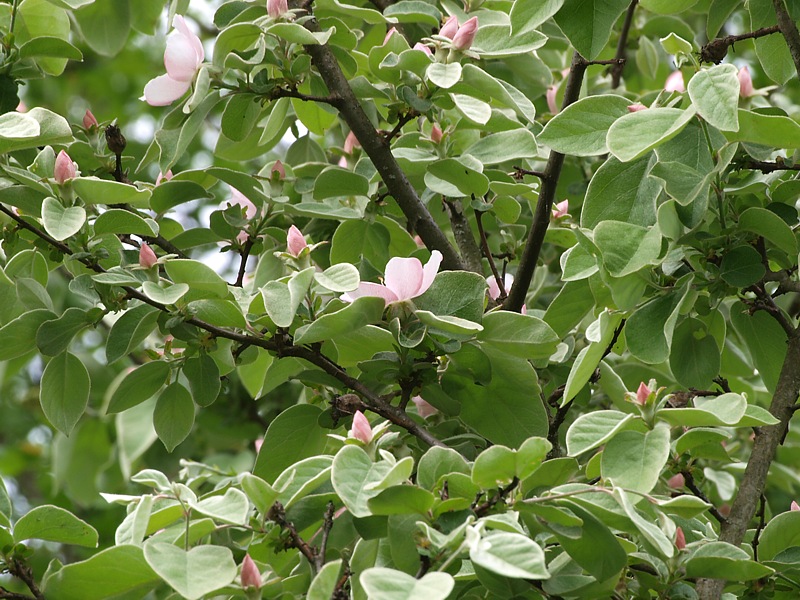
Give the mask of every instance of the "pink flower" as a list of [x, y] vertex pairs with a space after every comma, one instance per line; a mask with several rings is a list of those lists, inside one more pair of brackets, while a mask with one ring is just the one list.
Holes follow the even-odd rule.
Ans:
[[355, 148], [360, 147], [360, 143], [354, 133], [350, 131], [347, 136], [344, 143], [343, 149], [346, 154], [352, 154]]
[[231, 196], [228, 202], [231, 205], [237, 205], [245, 209], [245, 215], [247, 219], [251, 219], [256, 216], [258, 210], [254, 203], [237, 189], [232, 187], [231, 188]]
[[684, 533], [681, 527], [677, 527], [676, 532], [675, 546], [679, 550], [683, 550], [686, 546], [686, 541]]
[[388, 31], [385, 36], [383, 43], [384, 46], [397, 31], [395, 27], [391, 27]]
[[685, 478], [683, 474], [679, 473], [673, 476], [668, 480], [667, 485], [672, 489], [682, 489], [685, 485]]
[[800, 506], [796, 501], [792, 501], [790, 507], [790, 511], [800, 511]]
[[422, 51], [426, 53], [427, 55], [431, 55], [433, 54], [430, 48], [426, 45], [419, 42], [417, 42], [413, 47], [413, 49]]
[[347, 302], [351, 302], [357, 298], [365, 296], [379, 297], [384, 299], [387, 305], [394, 302], [401, 302], [415, 298], [427, 291], [436, 276], [442, 257], [440, 251], [434, 250], [425, 266], [416, 258], [401, 258], [397, 257], [390, 259], [386, 267], [384, 285], [362, 281], [357, 290], [344, 294], [341, 298]]
[[738, 78], [740, 86], [740, 96], [743, 98], [751, 97], [754, 93], [754, 89], [750, 72], [748, 66], [743, 66], [738, 73]]
[[685, 87], [683, 75], [680, 70], [676, 70], [668, 76], [664, 86], [664, 90], [670, 92], [676, 91], [681, 93], [685, 92]]
[[269, 16], [273, 19], [277, 19], [281, 18], [284, 14], [288, 12], [288, 4], [287, 0], [267, 0], [267, 9]]
[[645, 405], [651, 393], [650, 388], [642, 381], [636, 393], [636, 403], [641, 405]]
[[271, 175], [277, 172], [279, 176], [278, 179], [282, 180], [286, 178], [286, 174], [284, 166], [280, 160], [276, 160], [271, 169], [270, 174]]
[[261, 578], [261, 574], [257, 566], [250, 556], [246, 554], [243, 560], [241, 570], [241, 580], [242, 588], [249, 589], [247, 588], [260, 589], [262, 584]]
[[627, 106], [627, 110], [632, 113], [633, 112], [637, 112], [642, 110], [646, 110], [648, 107], [640, 103], [635, 103]]
[[561, 202], [557, 203], [552, 209], [553, 218], [557, 219], [562, 217], [569, 216], [569, 206], [568, 199], [566, 199]]
[[157, 257], [155, 253], [148, 244], [142, 243], [139, 250], [139, 263], [141, 267], [148, 269], [152, 268], [153, 266], [157, 264]]
[[430, 137], [433, 142], [437, 144], [441, 142], [443, 135], [441, 128], [437, 125], [435, 123], [432, 127]]
[[77, 169], [75, 164], [64, 150], [61, 150], [56, 158], [54, 166], [54, 179], [59, 184], [63, 184], [68, 180], [74, 178], [77, 174]]
[[556, 100], [558, 89], [557, 85], [552, 85], [547, 88], [546, 95], [546, 99], [548, 108], [553, 115], [558, 114], [560, 110]]
[[424, 419], [427, 419], [427, 417], [438, 413], [438, 410], [418, 395], [412, 398], [412, 401], [415, 405], [419, 416]]
[[190, 89], [192, 82], [204, 59], [204, 50], [200, 39], [188, 27], [183, 16], [175, 15], [173, 22], [174, 31], [168, 37], [164, 57], [164, 61], [167, 73], [151, 80], [144, 88], [144, 100], [152, 106], [167, 106], [182, 96]]
[[155, 183], [156, 187], [165, 181], [170, 181], [173, 177], [173, 173], [170, 168], [165, 175], [160, 171], [156, 179]]
[[455, 15], [451, 15], [447, 20], [440, 30], [439, 35], [452, 40], [457, 33], [459, 29], [459, 25], [457, 17]]
[[461, 51], [468, 50], [473, 44], [478, 28], [478, 21], [477, 17], [472, 17], [465, 22], [458, 30], [458, 31], [452, 39], [454, 48]]
[[96, 118], [91, 111], [87, 109], [83, 118], [82, 122], [84, 129], [90, 129], [98, 126], [98, 122]]
[[373, 431], [368, 420], [361, 411], [356, 411], [353, 418], [352, 427], [350, 433], [352, 437], [366, 444], [369, 444], [373, 437]]
[[[500, 289], [496, 279], [493, 275], [486, 278], [488, 289], [488, 294], [492, 300], [498, 300], [500, 296]], [[504, 277], [503, 282], [503, 286], [506, 293], [508, 293], [514, 281], [514, 276], [507, 273]], [[520, 312], [523, 315], [527, 314], [527, 310], [526, 305], [523, 305]]]
[[301, 231], [296, 226], [292, 225], [289, 229], [287, 236], [287, 251], [297, 258], [302, 250], [308, 246]]

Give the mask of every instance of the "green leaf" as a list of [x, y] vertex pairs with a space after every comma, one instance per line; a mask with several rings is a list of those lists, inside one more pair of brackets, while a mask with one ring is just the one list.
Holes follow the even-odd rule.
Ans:
[[53, 238], [59, 241], [65, 240], [80, 231], [86, 220], [86, 212], [82, 207], [76, 206], [65, 208], [56, 198], [48, 197], [44, 199], [42, 207], [42, 222], [45, 229]]
[[[14, 33], [17, 45], [23, 45], [27, 42], [45, 36], [55, 37], [66, 41], [70, 35], [70, 21], [68, 13], [62, 8], [57, 7], [45, 0], [26, 0], [18, 5]], [[35, 63], [46, 73], [50, 75], [59, 75], [63, 72], [67, 62], [66, 58], [41, 57]]]
[[800, 512], [790, 510], [774, 516], [763, 529], [759, 541], [759, 560], [764, 561], [772, 560], [781, 552], [792, 547], [800, 546]]
[[693, 48], [692, 44], [674, 33], [675, 32], [670, 32], [668, 35], [660, 40], [662, 46], [668, 54], [677, 55], [682, 54], [689, 55], [693, 52]]
[[676, 549], [672, 541], [666, 535], [659, 526], [653, 523], [651, 519], [646, 519], [637, 511], [626, 492], [622, 488], [616, 487], [613, 492], [623, 510], [646, 541], [664, 557], [671, 558], [675, 555]]
[[[797, 74], [789, 47], [781, 36], [775, 35], [762, 37], [754, 40], [756, 54], [765, 74], [779, 85], [782, 85]], [[774, 4], [769, 0], [750, 0], [747, 4], [750, 20], [751, 31], [764, 27], [774, 26], [777, 22], [775, 14]], [[797, 20], [796, 13], [793, 20]], [[791, 3], [787, 6], [792, 7]]]
[[471, 160], [469, 165], [464, 159], [447, 158], [430, 164], [424, 178], [426, 186], [435, 192], [450, 197], [463, 197], [472, 195], [483, 196], [489, 190], [489, 180], [483, 173], [475, 169]]
[[758, 372], [768, 390], [774, 392], [786, 354], [786, 333], [773, 317], [762, 311], [755, 312], [751, 314], [748, 307], [738, 301], [732, 305], [730, 311], [730, 317], [732, 325], [742, 340], [742, 344], [752, 359], [752, 365]]
[[145, 219], [134, 212], [120, 209], [109, 209], [97, 217], [93, 224], [95, 235], [99, 235], [104, 233], [127, 234], [133, 234], [143, 236], [156, 236], [160, 232], [157, 223], [151, 219]]
[[278, 498], [279, 492], [274, 489], [264, 480], [250, 473], [244, 473], [241, 477], [241, 487], [260, 514], [265, 514]]
[[352, 332], [372, 323], [381, 322], [386, 303], [382, 298], [372, 297], [360, 297], [340, 310], [323, 315], [310, 324], [297, 329], [294, 340], [298, 344], [306, 344], [318, 342], [333, 338], [338, 335]]
[[42, 583], [43, 592], [49, 600], [104, 600], [110, 597], [128, 595], [143, 597], [162, 580], [150, 567], [144, 559], [143, 548], [132, 545], [120, 545], [105, 549], [87, 560], [73, 563], [56, 570], [48, 571]]
[[789, 255], [794, 255], [799, 251], [795, 235], [787, 223], [772, 211], [758, 207], [752, 207], [745, 210], [739, 217], [738, 228], [743, 230], [752, 232], [764, 238]]
[[695, 408], [665, 408], [657, 412], [657, 417], [671, 424], [689, 427], [716, 426], [736, 426], [745, 414], [747, 406], [747, 400], [739, 394], [727, 393], [716, 397], [695, 398]]
[[264, 303], [267, 313], [276, 325], [280, 327], [289, 327], [292, 323], [296, 313], [313, 279], [315, 269], [311, 267], [295, 273], [286, 281], [277, 280], [268, 282], [261, 290]]
[[360, 281], [360, 276], [357, 268], [353, 265], [349, 263], [340, 263], [332, 266], [322, 272], [315, 273], [314, 277], [317, 282], [328, 290], [335, 292], [349, 292], [358, 288]]
[[71, 433], [88, 405], [91, 382], [88, 371], [79, 358], [68, 352], [63, 352], [49, 361], [43, 372], [40, 387], [40, 399], [43, 412], [52, 425], [67, 436]]
[[368, 597], [383, 600], [415, 600], [421, 598], [428, 600], [447, 600], [455, 584], [453, 577], [447, 573], [437, 572], [429, 573], [418, 579], [406, 573], [388, 568], [374, 567], [362, 571], [359, 577], [360, 582], [366, 592]]
[[696, 4], [697, 4], [698, 0], [641, 0], [641, 6], [650, 11], [659, 14], [678, 14], [687, 10]]
[[42, 354], [49, 356], [56, 356], [67, 349], [75, 335], [89, 324], [89, 318], [87, 312], [74, 306], [66, 310], [62, 316], [57, 319], [47, 321], [41, 325], [36, 333], [36, 344]]
[[325, 44], [336, 29], [333, 27], [323, 32], [311, 32], [300, 24], [283, 22], [284, 23], [276, 23], [266, 28], [266, 32], [289, 42], [304, 45], [318, 45]]
[[248, 326], [240, 306], [235, 302], [216, 298], [196, 300], [188, 304], [187, 309], [193, 313], [199, 320], [221, 327], [244, 329]]
[[20, 46], [19, 51], [20, 58], [30, 58], [47, 57], [62, 58], [79, 61], [83, 61], [83, 55], [79, 49], [62, 38], [44, 36], [31, 39]]
[[726, 252], [720, 264], [720, 275], [723, 280], [734, 287], [745, 288], [760, 281], [766, 271], [762, 261], [761, 255], [756, 249], [749, 245], [740, 245]]
[[773, 569], [750, 559], [749, 555], [743, 550], [731, 544], [720, 541], [706, 543], [698, 548], [685, 564], [687, 577], [703, 577], [717, 579], [731, 579], [735, 581], [746, 581], [766, 577], [774, 573]]
[[188, 381], [193, 400], [198, 406], [203, 407], [211, 405], [218, 397], [221, 388], [220, 371], [216, 362], [208, 353], [203, 353], [188, 359], [184, 364], [182, 370]]
[[147, 297], [162, 304], [169, 305], [174, 304], [190, 291], [190, 286], [185, 283], [181, 283], [170, 285], [163, 287], [156, 283], [149, 281], [145, 281], [142, 285], [142, 290]]
[[560, 339], [545, 321], [535, 317], [507, 311], [494, 311], [485, 315], [483, 319], [483, 331], [478, 334], [478, 340], [491, 345], [516, 356], [529, 359], [546, 358], [552, 355], [555, 351]]
[[274, 488], [279, 491], [278, 500], [287, 508], [291, 507], [294, 503], [303, 498], [320, 486], [329, 482], [332, 468], [333, 457], [328, 455], [321, 455], [307, 458], [295, 463], [282, 472], [275, 480]]
[[646, 110], [628, 114], [616, 120], [613, 125], [609, 128], [606, 141], [609, 151], [622, 162], [627, 162], [640, 158], [653, 149], [674, 137], [681, 131], [696, 114], [694, 108], [683, 110], [672, 108], [651, 108]]
[[732, 142], [749, 142], [770, 147], [793, 149], [800, 148], [800, 124], [787, 116], [763, 114], [742, 109], [738, 110], [739, 130], [735, 132], [724, 132], [726, 138]]
[[107, 362], [110, 364], [129, 354], [139, 346], [150, 334], [155, 329], [157, 320], [160, 313], [158, 309], [143, 304], [137, 307], [127, 311], [114, 323], [109, 334], [106, 349]]
[[366, 196], [369, 192], [369, 182], [365, 177], [353, 171], [338, 167], [332, 166], [323, 170], [315, 180], [313, 198], [316, 200], [322, 200], [327, 198], [361, 196]]
[[433, 491], [437, 483], [441, 477], [454, 473], [469, 474], [470, 468], [463, 456], [451, 448], [444, 448], [434, 446], [427, 450], [420, 459], [417, 466], [417, 483], [425, 489]]
[[[6, 131], [11, 137], [6, 137], [0, 128], [0, 153], [6, 153], [18, 150], [33, 148], [50, 144], [68, 143], [72, 141], [72, 133], [68, 122], [63, 117], [43, 108], [36, 107], [24, 114], [26, 124], [30, 118], [38, 123], [39, 130], [38, 135], [32, 136], [26, 134], [24, 137], [13, 137], [16, 127], [12, 127], [13, 123], [22, 124], [16, 117], [6, 116], [16, 113], [7, 113], [0, 118], [0, 127], [4, 124], [10, 128]], [[32, 125], [23, 125], [26, 131]], [[60, 60], [58, 59], [46, 59], [50, 60]]]
[[190, 286], [190, 291], [186, 296], [186, 300], [190, 301], [200, 298], [226, 298], [228, 294], [228, 285], [213, 269], [199, 261], [184, 259], [175, 259], [166, 261], [164, 266], [167, 273], [174, 283], [184, 283]]
[[555, 15], [564, 3], [564, 0], [515, 0], [512, 6], [509, 18], [512, 25], [512, 33], [516, 34], [523, 33], [536, 29], [543, 23]]
[[472, 474], [472, 480], [475, 484], [484, 489], [491, 489], [508, 484], [516, 475], [516, 451], [501, 445], [496, 445], [488, 448], [479, 454], [473, 465]]
[[687, 281], [684, 285], [652, 300], [637, 309], [626, 322], [625, 329], [625, 336], [630, 352], [640, 360], [649, 364], [656, 364], [666, 361], [669, 355], [674, 329], [677, 320], [679, 308], [687, 295], [691, 281]]
[[221, 119], [221, 129], [224, 136], [233, 141], [241, 141], [245, 139], [252, 130], [261, 112], [261, 106], [254, 94], [236, 94], [231, 96], [226, 106]]
[[125, 45], [131, 29], [130, 16], [132, 8], [129, 4], [129, 0], [96, 0], [90, 4], [84, 6], [73, 13], [75, 19], [86, 42], [93, 51], [104, 56], [113, 56], [120, 52]]
[[597, 338], [580, 351], [569, 373], [562, 399], [562, 406], [576, 396], [590, 380], [593, 374], [597, 368], [614, 336], [616, 329], [620, 326], [623, 316], [619, 313], [611, 313], [604, 310], [596, 322], [599, 329]]
[[417, 513], [421, 515], [426, 515], [434, 505], [436, 499], [432, 493], [419, 487], [408, 485], [397, 485], [386, 488], [376, 496], [369, 499], [368, 504], [370, 510], [373, 515], [384, 515]]
[[619, 221], [647, 227], [656, 223], [656, 200], [661, 192], [661, 187], [656, 180], [646, 176], [655, 160], [647, 156], [635, 161], [623, 163], [611, 155], [595, 173], [590, 182], [581, 212], [581, 226], [585, 228], [593, 228], [603, 221]]
[[548, 37], [538, 31], [530, 29], [524, 32], [514, 32], [510, 24], [485, 24], [478, 28], [471, 50], [481, 55], [482, 59], [494, 59], [505, 58], [529, 53], [543, 46], [547, 41]]
[[151, 195], [151, 190], [139, 189], [131, 185], [109, 180], [99, 179], [95, 177], [79, 177], [72, 180], [72, 184], [75, 191], [86, 204], [99, 204], [103, 205], [128, 204], [135, 208], [148, 208]]
[[[306, 596], [306, 600], [330, 600], [336, 588], [343, 562], [341, 558], [330, 562], [324, 565], [315, 576], [310, 585]], [[391, 5], [395, 7], [400, 5]]]
[[326, 432], [318, 423], [322, 411], [316, 406], [308, 404], [298, 404], [285, 410], [272, 420], [267, 430], [252, 473], [268, 482], [273, 481], [286, 469], [302, 459], [321, 454], [328, 440]]
[[8, 361], [26, 354], [36, 348], [36, 341], [37, 331], [44, 322], [57, 318], [52, 311], [45, 309], [35, 309], [24, 313], [0, 328], [0, 362]]
[[491, 107], [488, 103], [466, 94], [458, 94], [452, 93], [450, 97], [455, 105], [456, 109], [469, 121], [477, 125], [486, 125], [491, 117], [492, 113]]
[[674, 332], [670, 354], [670, 368], [677, 381], [686, 388], [707, 389], [711, 384], [713, 379], [719, 375], [721, 363], [719, 346], [703, 322], [697, 319], [687, 318], [678, 326]]
[[629, 423], [634, 418], [634, 414], [627, 414], [614, 410], [598, 410], [580, 415], [569, 428], [566, 435], [567, 452], [569, 456], [576, 456], [602, 445], [611, 439], [620, 432], [625, 430]]
[[738, 115], [738, 104], [740, 88], [737, 66], [730, 64], [721, 64], [698, 72], [688, 81], [687, 91], [699, 115], [711, 125], [723, 131], [735, 131], [739, 130]]
[[51, 505], [43, 505], [32, 509], [20, 518], [14, 526], [14, 538], [17, 543], [30, 539], [37, 539], [66, 544], [83, 546], [93, 548], [97, 547], [98, 539], [98, 533], [93, 527], [70, 512], [62, 508]]
[[562, 7], [555, 16], [555, 21], [578, 52], [588, 60], [594, 60], [606, 46], [609, 40], [613, 26], [617, 19], [629, 4], [628, 0], [565, 0]]
[[195, 407], [190, 394], [186, 388], [178, 382], [174, 382], [162, 391], [158, 398], [153, 415], [153, 423], [155, 430], [168, 452], [172, 452], [177, 446], [187, 438], [193, 428], [195, 415]]
[[602, 254], [604, 266], [613, 277], [620, 277], [633, 273], [647, 266], [657, 263], [661, 251], [662, 237], [657, 227], [646, 228], [634, 224], [617, 221], [602, 221], [595, 227], [594, 236], [594, 242]]
[[189, 502], [190, 507], [194, 510], [212, 518], [216, 521], [236, 525], [245, 525], [247, 521], [250, 510], [250, 505], [247, 496], [243, 492], [238, 489], [230, 487], [226, 490], [224, 494], [220, 494], [208, 496], [197, 502]]
[[469, 556], [473, 563], [501, 576], [518, 579], [546, 579], [551, 576], [546, 567], [544, 551], [538, 544], [526, 536], [516, 533], [501, 532], [490, 534], [475, 540], [471, 543]]
[[189, 600], [197, 600], [231, 583], [237, 574], [237, 567], [230, 549], [225, 547], [208, 545], [194, 547], [187, 552], [171, 544], [155, 542], [151, 542], [144, 545], [144, 556], [151, 568], [180, 594]]
[[602, 478], [610, 480], [616, 485], [646, 494], [654, 488], [669, 456], [670, 444], [670, 431], [668, 426], [657, 426], [646, 433], [635, 431], [623, 431], [609, 439], [602, 454], [601, 465]]
[[453, 316], [480, 324], [482, 319], [486, 288], [485, 279], [478, 274], [461, 271], [446, 271], [438, 274], [429, 289], [422, 295], [414, 299], [414, 304], [418, 309], [428, 311], [439, 316]]
[[363, 449], [355, 445], [345, 445], [336, 455], [334, 459], [331, 480], [333, 487], [350, 513], [357, 517], [367, 517], [372, 514], [368, 504], [369, 499], [380, 493], [379, 484], [385, 480], [392, 470], [394, 464], [384, 459], [374, 463]]
[[462, 72], [462, 68], [459, 62], [445, 63], [434, 62], [430, 64], [426, 70], [426, 79], [440, 88], [444, 89], [448, 89], [452, 87], [460, 81]]
[[136, 368], [125, 375], [111, 395], [107, 410], [107, 414], [119, 413], [140, 404], [155, 395], [166, 382], [171, 370], [167, 362], [161, 360], [148, 362]]
[[159, 213], [163, 213], [174, 207], [192, 200], [204, 198], [210, 198], [211, 194], [202, 186], [192, 181], [171, 180], [169, 181], [163, 181], [152, 190], [152, 195], [150, 199], [150, 207], [155, 211]]
[[593, 156], [608, 153], [606, 141], [608, 130], [615, 121], [630, 112], [626, 109], [632, 102], [621, 96], [608, 94], [586, 97], [572, 104], [549, 121], [538, 137], [539, 141], [557, 152], [577, 156]]

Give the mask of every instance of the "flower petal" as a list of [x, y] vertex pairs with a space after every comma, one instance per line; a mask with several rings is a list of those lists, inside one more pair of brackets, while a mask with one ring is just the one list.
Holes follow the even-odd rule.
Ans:
[[196, 59], [196, 68], [203, 62], [205, 56], [203, 46], [201, 41], [197, 35], [193, 31], [189, 29], [183, 16], [179, 15], [175, 15], [173, 22], [173, 27], [190, 41], [195, 53]]
[[423, 268], [423, 276], [421, 284], [415, 296], [418, 296], [428, 290], [437, 274], [442, 260], [442, 255], [438, 250], [434, 250], [431, 254], [430, 258]]
[[191, 86], [191, 81], [177, 81], [166, 75], [161, 75], [151, 80], [144, 88], [144, 98], [147, 103], [152, 106], [167, 106], [185, 94]]
[[341, 296], [342, 301], [351, 302], [358, 298], [367, 296], [372, 297], [379, 297], [384, 299], [386, 304], [398, 301], [398, 297], [389, 289], [385, 286], [379, 284], [368, 282], [362, 282], [357, 289]]
[[197, 55], [190, 39], [178, 32], [173, 32], [167, 39], [166, 47], [164, 55], [164, 62], [167, 73], [171, 78], [180, 81], [191, 81], [194, 77], [198, 69]]
[[420, 294], [420, 289], [423, 282], [423, 268], [421, 262], [415, 258], [400, 258], [396, 257], [389, 260], [385, 272], [385, 284], [401, 301], [413, 298]]

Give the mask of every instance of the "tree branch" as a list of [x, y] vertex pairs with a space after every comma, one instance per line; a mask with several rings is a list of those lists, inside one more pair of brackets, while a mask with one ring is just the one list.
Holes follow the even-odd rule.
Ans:
[[[326, 85], [336, 99], [333, 103], [360, 143], [362, 148], [369, 157], [408, 221], [411, 228], [415, 230], [428, 248], [442, 252], [444, 269], [465, 270], [464, 263], [428, 210], [419, 197], [393, 155], [386, 139], [378, 133], [353, 92], [337, 60], [327, 45], [309, 45], [305, 47]], [[318, 31], [317, 19], [311, 18], [303, 24], [310, 31]]]
[[709, 511], [719, 523], [724, 523], [726, 519], [713, 505], [708, 498], [696, 484], [692, 474], [688, 469], [681, 471], [684, 479], [686, 487], [698, 498], [711, 505]]
[[748, 160], [736, 166], [737, 169], [743, 169], [758, 170], [766, 174], [778, 171], [800, 171], [800, 164], [786, 164], [781, 160], [777, 160], [773, 162], [769, 162], [752, 160]]
[[[28, 588], [36, 600], [44, 600], [44, 596], [35, 581], [31, 567], [25, 563], [15, 558], [12, 558], [5, 562], [8, 573], [14, 577], [22, 581]], [[12, 592], [7, 592], [13, 595], [5, 596], [6, 598], [22, 598], [29, 600], [27, 596], [20, 594], [15, 594]]]
[[475, 214], [476, 222], [480, 237], [482, 251], [488, 262], [494, 278], [498, 286], [500, 293], [498, 299], [502, 301], [507, 297], [507, 293], [503, 278], [498, 271], [489, 247], [487, 237], [482, 222], [483, 213], [481, 211], [475, 210]]
[[287, 547], [299, 550], [304, 557], [308, 560], [315, 572], [318, 572], [317, 563], [318, 548], [309, 545], [298, 533], [293, 523], [287, 520], [284, 507], [280, 502], [276, 501], [268, 511], [267, 518], [275, 523], [288, 533], [289, 537]]
[[[506, 310], [520, 312], [535, 271], [543, 242], [550, 220], [552, 207], [565, 155], [551, 150], [542, 179], [541, 187], [532, 225], [509, 296], [503, 305]], [[569, 77], [566, 85], [562, 109], [567, 107], [578, 99], [581, 85], [588, 63], [579, 53], [575, 52], [571, 64]]]
[[[800, 334], [796, 331], [788, 340], [787, 352], [769, 410], [779, 421], [778, 425], [762, 426], [755, 438], [752, 451], [727, 520], [722, 524], [719, 540], [738, 546], [742, 541], [756, 510], [766, 485], [768, 472], [779, 444], [787, 432], [790, 420], [794, 412], [793, 408], [800, 392]], [[702, 600], [715, 600], [719, 598], [724, 587], [724, 580], [700, 579], [697, 585], [697, 592]]]
[[800, 79], [800, 33], [790, 15], [788, 14], [784, 0], [773, 0], [773, 4], [776, 15], [778, 26], [788, 46], [799, 77]]
[[780, 28], [776, 25], [770, 27], [762, 28], [755, 31], [737, 35], [730, 35], [712, 40], [703, 46], [700, 51], [700, 58], [701, 62], [719, 64], [727, 55], [728, 48], [733, 46], [737, 42], [742, 40], [759, 38], [779, 32]]
[[515, 476], [510, 483], [506, 486], [498, 489], [493, 496], [482, 503], [473, 507], [473, 511], [477, 517], [486, 516], [492, 508], [507, 497], [519, 484], [520, 480]]
[[619, 38], [615, 56], [618, 61], [610, 70], [612, 80], [611, 89], [617, 89], [620, 85], [622, 73], [627, 59], [627, 46], [628, 38], [635, 10], [639, 0], [631, 0]]
[[444, 201], [448, 214], [455, 239], [458, 246], [467, 269], [482, 275], [483, 271], [481, 253], [474, 236], [469, 223], [461, 209], [460, 201], [448, 201], [445, 197]]

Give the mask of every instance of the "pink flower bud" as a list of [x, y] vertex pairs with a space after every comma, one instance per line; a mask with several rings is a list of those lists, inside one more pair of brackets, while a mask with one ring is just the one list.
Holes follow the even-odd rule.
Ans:
[[684, 533], [680, 527], [677, 527], [676, 532], [675, 546], [679, 550], [683, 550], [686, 546], [686, 541]]
[[270, 171], [270, 175], [277, 172], [280, 180], [285, 179], [286, 175], [284, 166], [280, 160], [276, 160]]
[[635, 103], [627, 106], [627, 110], [632, 113], [633, 112], [637, 112], [642, 110], [646, 110], [648, 107], [640, 103]]
[[77, 173], [77, 170], [75, 165], [67, 153], [62, 149], [56, 157], [54, 168], [54, 179], [58, 184], [62, 184], [66, 181], [75, 177]]
[[451, 15], [447, 20], [440, 30], [439, 35], [452, 40], [457, 33], [459, 29], [458, 19], [455, 15]]
[[383, 43], [384, 46], [397, 31], [395, 27], [391, 27], [388, 31], [385, 36]]
[[269, 16], [274, 19], [278, 19], [288, 12], [288, 4], [287, 0], [267, 0], [267, 8]]
[[441, 129], [438, 125], [434, 124], [432, 128], [430, 136], [432, 141], [437, 144], [441, 142], [443, 135], [443, 133]]
[[254, 446], [256, 453], [259, 453], [263, 444], [265, 438], [261, 437], [257, 438], [254, 442]]
[[23, 102], [25, 101], [20, 101], [17, 106], [15, 110], [20, 113], [24, 113], [28, 112], [28, 110], [27, 105]]
[[738, 73], [738, 78], [740, 86], [740, 96], [743, 98], [751, 97], [754, 93], [754, 89], [750, 72], [748, 66], [743, 66]]
[[422, 418], [425, 419], [430, 416], [435, 414], [439, 411], [420, 396], [416, 396], [412, 398], [412, 400], [416, 407], [418, 415]]
[[155, 183], [156, 187], [165, 181], [170, 181], [173, 177], [173, 173], [170, 168], [165, 174], [159, 173], [156, 179]]
[[91, 111], [87, 109], [83, 118], [82, 122], [84, 129], [90, 129], [98, 126], [98, 122], [96, 118]]
[[348, 133], [348, 134], [344, 142], [343, 151], [344, 149], [345, 154], [352, 154], [354, 149], [357, 147], [360, 147], [360, 143], [352, 131]]
[[351, 430], [351, 436], [356, 439], [359, 440], [365, 444], [369, 444], [373, 437], [373, 432], [369, 422], [365, 416], [361, 411], [356, 411], [353, 418], [353, 422]]
[[641, 405], [645, 405], [651, 393], [650, 388], [642, 381], [636, 393], [636, 403]]
[[796, 501], [792, 501], [790, 507], [790, 511], [800, 511], [800, 506]]
[[553, 208], [552, 211], [553, 218], [557, 219], [562, 217], [569, 216], [568, 209], [569, 211], [569, 203], [567, 198], [561, 202], [557, 203]]
[[685, 92], [685, 87], [683, 75], [680, 70], [676, 70], [668, 76], [664, 86], [664, 90], [670, 92], [676, 91], [681, 93]]
[[430, 48], [426, 45], [419, 42], [417, 42], [413, 47], [413, 49], [422, 51], [429, 55], [433, 54]]
[[683, 474], [679, 473], [673, 476], [668, 480], [667, 485], [672, 489], [682, 489], [685, 485], [685, 479]]
[[458, 50], [463, 51], [468, 50], [473, 44], [478, 28], [478, 21], [477, 17], [472, 17], [463, 24], [453, 38], [453, 47]]
[[558, 105], [556, 101], [557, 91], [558, 93], [558, 87], [554, 85], [547, 87], [546, 95], [546, 99], [548, 108], [553, 115], [558, 114], [560, 110]]
[[257, 566], [250, 556], [246, 554], [243, 560], [241, 568], [241, 580], [242, 588], [247, 589], [249, 588], [260, 589], [262, 585], [261, 574]]
[[302, 233], [296, 226], [292, 225], [289, 229], [287, 236], [287, 251], [294, 256], [298, 257], [300, 253], [307, 245]]
[[153, 250], [146, 243], [142, 243], [139, 250], [139, 263], [141, 267], [149, 269], [156, 265], [157, 261], [157, 257]]

